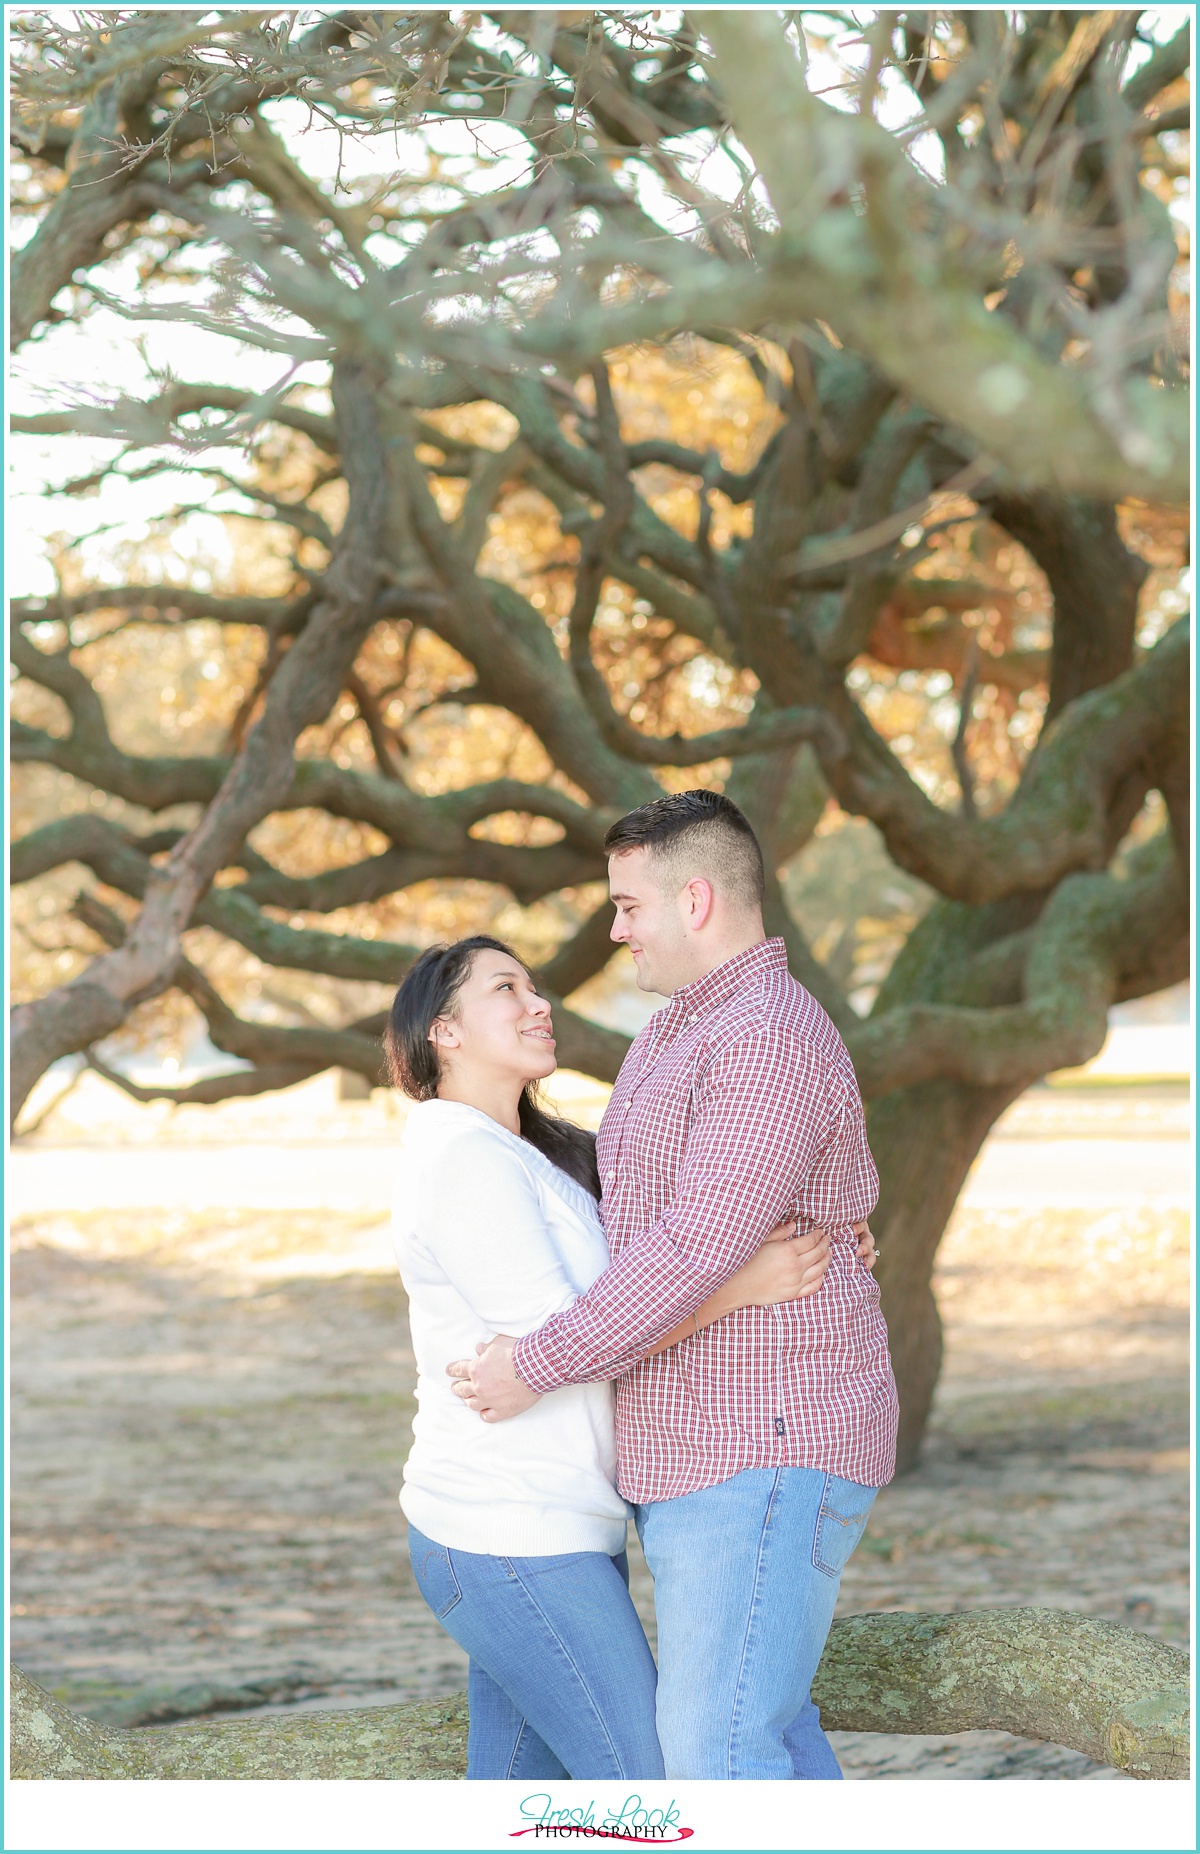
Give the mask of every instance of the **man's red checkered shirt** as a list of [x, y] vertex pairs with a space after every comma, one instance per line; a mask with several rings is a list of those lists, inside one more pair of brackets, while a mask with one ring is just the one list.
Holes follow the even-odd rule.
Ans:
[[[720, 1482], [747, 1468], [786, 1465], [818, 1468], [869, 1486], [884, 1485], [894, 1474], [897, 1403], [877, 1285], [856, 1256], [853, 1227], [876, 1203], [879, 1182], [866, 1139], [861, 1100], [847, 1049], [824, 1010], [788, 972], [782, 940], [761, 942], [675, 994], [638, 1035], [622, 1067], [598, 1134], [603, 1220], [613, 1261], [586, 1294], [515, 1345], [514, 1366], [523, 1382], [542, 1393], [569, 1383], [615, 1378], [619, 1491], [632, 1502], [660, 1501]], [[817, 1294], [771, 1307], [745, 1307], [653, 1358], [640, 1355], [692, 1312], [754, 1252], [774, 1225], [790, 1216], [833, 1233], [832, 1260]]]

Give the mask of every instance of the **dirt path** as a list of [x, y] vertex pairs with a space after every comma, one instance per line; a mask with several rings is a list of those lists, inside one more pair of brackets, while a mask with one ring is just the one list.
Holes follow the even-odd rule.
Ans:
[[[366, 1214], [121, 1211], [30, 1216], [13, 1233], [13, 1658], [71, 1704], [116, 1719], [211, 1702], [213, 1693], [180, 1701], [181, 1687], [259, 1688], [265, 1703], [354, 1704], [458, 1689], [463, 1658], [426, 1612], [409, 1579], [396, 1494], [407, 1443], [412, 1372], [403, 1302], [382, 1223]], [[1187, 1232], [1181, 1210], [962, 1211], [943, 1248], [938, 1288], [948, 1327], [947, 1367], [922, 1468], [883, 1494], [843, 1584], [841, 1611], [1039, 1604], [1097, 1614], [1182, 1643], [1187, 1638]], [[848, 1777], [1112, 1777], [1076, 1755], [991, 1733], [944, 1740], [838, 1736]], [[636, 1591], [651, 1623], [649, 1580], [639, 1564]]]

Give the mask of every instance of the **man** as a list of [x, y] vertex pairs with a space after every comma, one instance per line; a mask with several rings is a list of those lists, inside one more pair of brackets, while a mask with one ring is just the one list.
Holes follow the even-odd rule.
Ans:
[[[456, 1388], [489, 1421], [516, 1414], [561, 1385], [617, 1378], [618, 1488], [630, 1502], [654, 1582], [659, 1651], [658, 1728], [669, 1777], [778, 1780], [841, 1777], [808, 1691], [831, 1623], [842, 1569], [859, 1539], [876, 1492], [893, 1475], [897, 1404], [877, 1286], [857, 1261], [853, 1226], [874, 1207], [878, 1185], [849, 1054], [825, 1012], [787, 970], [783, 941], [764, 935], [762, 853], [744, 814], [720, 794], [698, 791], [664, 797], [627, 815], [607, 833], [615, 940], [630, 946], [641, 988], [671, 996], [636, 1039], [623, 1065], [597, 1137], [610, 1265], [588, 1292], [528, 1337], [496, 1337]], [[745, 1308], [654, 1357], [638, 1360], [752, 1254], [773, 1226], [794, 1215], [801, 1230], [822, 1226], [833, 1236], [829, 1271], [815, 1296], [774, 1306]]]

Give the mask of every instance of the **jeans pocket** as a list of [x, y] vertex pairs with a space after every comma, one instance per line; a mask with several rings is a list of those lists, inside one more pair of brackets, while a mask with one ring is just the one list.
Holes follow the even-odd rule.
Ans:
[[411, 1550], [411, 1559], [414, 1576], [423, 1599], [436, 1617], [443, 1619], [461, 1598], [461, 1592], [447, 1549], [427, 1544]]
[[878, 1490], [827, 1473], [814, 1540], [812, 1561], [815, 1568], [831, 1577], [839, 1577], [861, 1537]]

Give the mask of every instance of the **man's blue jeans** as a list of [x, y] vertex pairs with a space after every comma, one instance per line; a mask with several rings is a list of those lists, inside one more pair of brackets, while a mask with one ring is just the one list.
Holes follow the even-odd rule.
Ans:
[[409, 1525], [409, 1547], [415, 1578], [425, 1602], [470, 1658], [468, 1681], [468, 1780], [662, 1778], [663, 1762], [655, 1730], [655, 1665], [629, 1593], [627, 1556], [587, 1552], [541, 1557], [505, 1557], [465, 1552], [440, 1546]]
[[659, 1672], [657, 1721], [667, 1777], [683, 1779], [840, 1779], [841, 1772], [808, 1692], [831, 1625], [842, 1571], [861, 1535], [877, 1491], [812, 1468], [748, 1469], [713, 1487], [636, 1508], [636, 1523], [655, 1586]]

